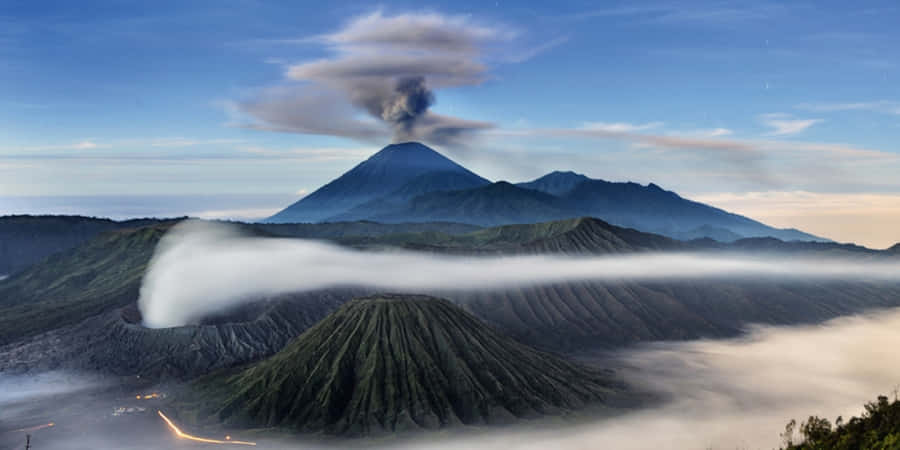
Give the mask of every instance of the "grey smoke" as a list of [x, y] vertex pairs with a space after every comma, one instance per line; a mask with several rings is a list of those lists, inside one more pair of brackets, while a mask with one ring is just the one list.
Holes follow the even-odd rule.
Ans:
[[435, 101], [434, 94], [426, 86], [424, 77], [419, 76], [401, 79], [397, 81], [393, 95], [382, 102], [381, 115], [382, 119], [394, 125], [395, 129], [407, 134], [411, 131], [417, 118], [424, 114]]
[[[336, 33], [310, 38], [333, 52], [331, 57], [298, 63], [287, 67], [286, 84], [261, 91], [253, 98], [239, 103], [235, 107], [253, 120], [242, 127], [338, 136], [371, 141], [391, 133], [395, 140], [420, 140], [439, 145], [457, 145], [474, 132], [493, 127], [490, 123], [449, 117], [428, 111], [435, 99], [435, 90], [451, 87], [477, 85], [487, 79], [487, 68], [481, 61], [482, 47], [489, 42], [508, 39], [512, 36], [500, 27], [484, 27], [471, 22], [469, 18], [434, 14], [406, 14], [388, 17], [378, 12], [352, 20]], [[355, 112], [365, 113], [369, 121], [356, 117]], [[272, 89], [280, 91], [281, 95], [268, 95]]]
[[580, 280], [599, 280], [740, 277], [746, 276], [899, 280], [900, 260], [870, 262], [773, 257], [769, 258], [689, 253], [646, 253], [600, 257], [569, 257], [549, 255], [504, 257], [456, 257], [398, 251], [362, 252], [318, 241], [248, 237], [226, 224], [186, 221], [176, 226], [163, 238], [157, 248], [141, 287], [139, 302], [146, 326], [167, 327], [187, 324], [213, 313], [265, 296], [351, 285], [359, 285], [394, 291], [415, 291], [501, 288]]

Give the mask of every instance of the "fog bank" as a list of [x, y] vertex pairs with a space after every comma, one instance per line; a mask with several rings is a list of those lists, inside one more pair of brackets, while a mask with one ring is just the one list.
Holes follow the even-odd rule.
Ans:
[[[744, 338], [659, 344], [623, 351], [602, 363], [606, 367], [615, 367], [628, 382], [659, 393], [669, 400], [659, 406], [607, 419], [592, 420], [581, 425], [550, 429], [537, 422], [506, 428], [457, 428], [453, 431], [427, 434], [424, 440], [362, 439], [313, 444], [305, 440], [278, 439], [255, 436], [259, 449], [307, 449], [370, 448], [400, 450], [485, 450], [501, 448], [507, 450], [582, 450], [604, 448], [623, 450], [652, 449], [778, 449], [780, 433], [791, 418], [801, 421], [813, 413], [833, 420], [840, 414], [846, 419], [863, 411], [863, 404], [881, 394], [890, 395], [900, 381], [900, 361], [895, 354], [900, 345], [900, 308], [833, 320], [817, 326], [753, 328]], [[115, 418], [110, 415], [111, 407], [134, 397], [123, 392], [120, 399], [99, 404], [89, 396], [49, 397], [48, 393], [72, 392], [83, 385], [63, 379], [0, 376], [0, 424], [15, 428], [42, 423], [33, 417], [35, 408], [46, 411], [46, 418], [56, 422], [55, 428], [37, 433], [41, 449], [128, 449], [197, 448], [184, 441], [176, 441], [153, 413]], [[4, 434], [0, 425], [0, 449], [4, 441], [19, 444], [23, 434]], [[30, 408], [24, 419], [10, 404], [28, 404]], [[73, 411], [62, 414], [61, 405]], [[129, 433], [116, 432], [126, 425]], [[71, 431], [76, 430], [78, 438], [73, 441]]]
[[504, 448], [517, 450], [562, 449], [771, 449], [781, 445], [779, 434], [791, 418], [801, 421], [814, 414], [833, 420], [840, 414], [846, 420], [862, 412], [864, 402], [873, 401], [878, 394], [891, 395], [900, 382], [900, 359], [895, 351], [900, 347], [900, 309], [870, 315], [836, 319], [818, 326], [794, 327], [757, 327], [744, 338], [731, 340], [706, 340], [683, 343], [660, 344], [642, 349], [622, 352], [617, 360], [627, 367], [620, 371], [626, 380], [670, 397], [670, 401], [663, 406], [592, 424], [548, 432], [499, 434], [432, 444], [421, 442], [403, 448], [439, 450]]
[[241, 235], [236, 228], [222, 224], [188, 221], [173, 228], [161, 241], [151, 262], [140, 292], [139, 305], [147, 327], [166, 327], [184, 325], [212, 313], [264, 296], [350, 285], [363, 286], [392, 291], [486, 289], [580, 280], [598, 280], [735, 277], [784, 277], [900, 280], [900, 260], [875, 262], [729, 255], [678, 253], [644, 253], [595, 257], [568, 257], [556, 255], [491, 257], [448, 256], [398, 251], [358, 251], [318, 241], [250, 237]]

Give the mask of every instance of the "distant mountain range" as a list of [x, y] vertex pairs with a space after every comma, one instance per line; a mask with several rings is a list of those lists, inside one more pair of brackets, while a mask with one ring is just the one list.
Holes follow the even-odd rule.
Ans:
[[652, 183], [645, 186], [630, 182], [611, 182], [595, 179], [573, 172], [553, 172], [530, 182], [514, 184], [503, 181], [492, 183], [420, 143], [409, 142], [389, 145], [346, 173], [266, 220], [270, 223], [301, 223], [369, 220], [384, 223], [425, 222], [454, 222], [483, 226], [532, 223], [588, 216], [595, 217], [616, 225], [659, 234], [681, 240], [709, 238], [722, 242], [731, 242], [747, 237], [774, 237], [787, 241], [824, 241], [828, 240], [794, 229], [777, 229], [751, 219], [707, 205], [685, 199]]

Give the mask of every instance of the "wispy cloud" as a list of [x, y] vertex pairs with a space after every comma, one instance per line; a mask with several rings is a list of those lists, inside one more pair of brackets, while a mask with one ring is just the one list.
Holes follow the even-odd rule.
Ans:
[[707, 129], [695, 130], [687, 132], [686, 134], [700, 137], [713, 138], [733, 135], [733, 131], [729, 129], [718, 127], [720, 128]]
[[677, 132], [669, 134], [652, 134], [639, 132], [660, 127], [663, 122], [652, 122], [641, 124], [633, 124], [625, 122], [587, 122], [581, 126], [573, 128], [524, 128], [492, 130], [490, 134], [498, 136], [541, 136], [598, 139], [611, 139], [635, 142], [649, 146], [667, 149], [704, 150], [743, 155], [747, 157], [758, 158], [764, 156], [766, 152], [784, 151], [808, 152], [864, 159], [887, 160], [900, 160], [900, 154], [887, 151], [834, 143], [821, 143], [811, 142], [724, 138], [732, 133], [730, 129], [718, 128], [705, 131], [705, 135], [697, 132]]
[[640, 124], [635, 124], [624, 122], [585, 122], [580, 128], [585, 130], [612, 133], [631, 133], [661, 127], [664, 122], [652, 122]]
[[502, 58], [503, 61], [514, 63], [521, 63], [531, 59], [554, 48], [564, 44], [570, 40], [570, 36], [561, 36], [519, 52], [514, 52]]
[[854, 102], [832, 103], [804, 103], [796, 106], [797, 109], [816, 112], [832, 112], [855, 111], [866, 111], [882, 113], [894, 115], [900, 115], [900, 102], [884, 100], [878, 100], [876, 101]]
[[761, 122], [773, 130], [767, 134], [773, 136], [781, 136], [797, 134], [802, 132], [814, 125], [824, 121], [821, 119], [797, 119], [793, 118], [789, 115], [782, 113], [771, 113], [759, 116]]
[[188, 147], [210, 145], [229, 145], [243, 142], [243, 140], [237, 139], [197, 139], [178, 137], [172, 138], [159, 138], [146, 140], [126, 141], [136, 144], [140, 144], [145, 143], [152, 147]]
[[561, 16], [562, 19], [575, 20], [585, 20], [597, 18], [625, 17], [647, 23], [670, 24], [718, 24], [767, 19], [782, 13], [788, 8], [784, 5], [770, 2], [734, 3], [721, 2], [712, 4], [707, 3], [661, 2], [638, 4], [627, 4], [608, 7], [595, 8]]
[[88, 139], [70, 143], [54, 144], [30, 146], [12, 147], [3, 148], [2, 151], [14, 151], [35, 152], [48, 151], [71, 150], [88, 150], [109, 147], [105, 144], [99, 144], [92, 140]]
[[87, 139], [69, 143], [38, 145], [0, 148], [0, 154], [5, 153], [3, 157], [8, 157], [12, 154], [17, 154], [25, 157], [32, 156], [42, 156], [35, 153], [72, 150], [81, 152], [68, 152], [68, 156], [74, 157], [95, 155], [98, 150], [127, 150], [132, 151], [136, 148], [146, 147], [151, 148], [176, 148], [202, 146], [230, 146], [244, 141], [239, 139], [204, 139], [180, 137], [161, 137], [159, 138], [136, 138], [107, 140], [93, 139]]
[[[665, 179], [668, 175], [658, 170], [672, 170], [672, 164], [685, 164], [679, 173], [692, 173], [692, 177], [708, 178], [717, 174], [717, 182], [735, 183], [750, 189], [783, 189], [802, 186], [822, 186], [822, 179], [829, 179], [831, 184], [842, 183], [857, 186], [872, 185], [876, 183], [896, 185], [886, 173], [892, 168], [900, 171], [900, 154], [889, 151], [839, 143], [810, 142], [764, 138], [734, 138], [728, 129], [684, 131], [669, 131], [650, 125], [655, 123], [637, 124], [611, 122], [593, 129], [583, 126], [571, 128], [512, 128], [492, 130], [487, 135], [499, 137], [498, 146], [512, 138], [526, 138], [530, 146], [536, 138], [596, 140], [618, 141], [631, 144], [631, 151], [610, 150], [619, 163], [644, 161], [636, 167], [642, 171], [651, 160], [658, 162], [664, 158], [666, 163], [655, 168], [656, 173], [648, 177], [652, 181]], [[866, 182], [860, 182], [861, 173], [869, 174]], [[587, 160], [579, 164], [592, 164]], [[681, 181], [681, 185], [692, 183]], [[604, 157], [597, 153], [596, 158]]]

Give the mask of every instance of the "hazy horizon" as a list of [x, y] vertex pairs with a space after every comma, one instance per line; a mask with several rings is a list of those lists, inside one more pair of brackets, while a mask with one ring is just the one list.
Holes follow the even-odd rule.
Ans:
[[[657, 184], [685, 196], [783, 228], [796, 228], [839, 241], [884, 248], [900, 241], [900, 151], [897, 147], [900, 100], [894, 86], [900, 65], [896, 51], [898, 9], [891, 2], [874, 2], [863, 8], [771, 2], [724, 3], [693, 0], [636, 7], [620, 1], [589, 8], [576, 2], [521, 6], [437, 1], [428, 6], [342, 2], [298, 11], [295, 5], [273, 3], [253, 8], [239, 1], [185, 6], [175, 1], [108, 9], [101, 0], [82, 7], [60, 4], [50, 10], [21, 2], [2, 7], [5, 67], [0, 68], [0, 113], [6, 133], [0, 144], [0, 212], [48, 212], [39, 197], [122, 195], [157, 197], [239, 193], [296, 199], [331, 180], [393, 140], [420, 140], [491, 180], [530, 180], [553, 170], [574, 170], [599, 179]], [[261, 217], [285, 203], [271, 201], [253, 205], [238, 202], [213, 208], [173, 208], [172, 214], [202, 213], [204, 217]], [[122, 210], [66, 203], [59, 212], [121, 217]], [[389, 95], [396, 79], [406, 80], [406, 104]], [[149, 207], [132, 209], [137, 216], [168, 212]], [[36, 199], [34, 205], [10, 204], [9, 197]]]

